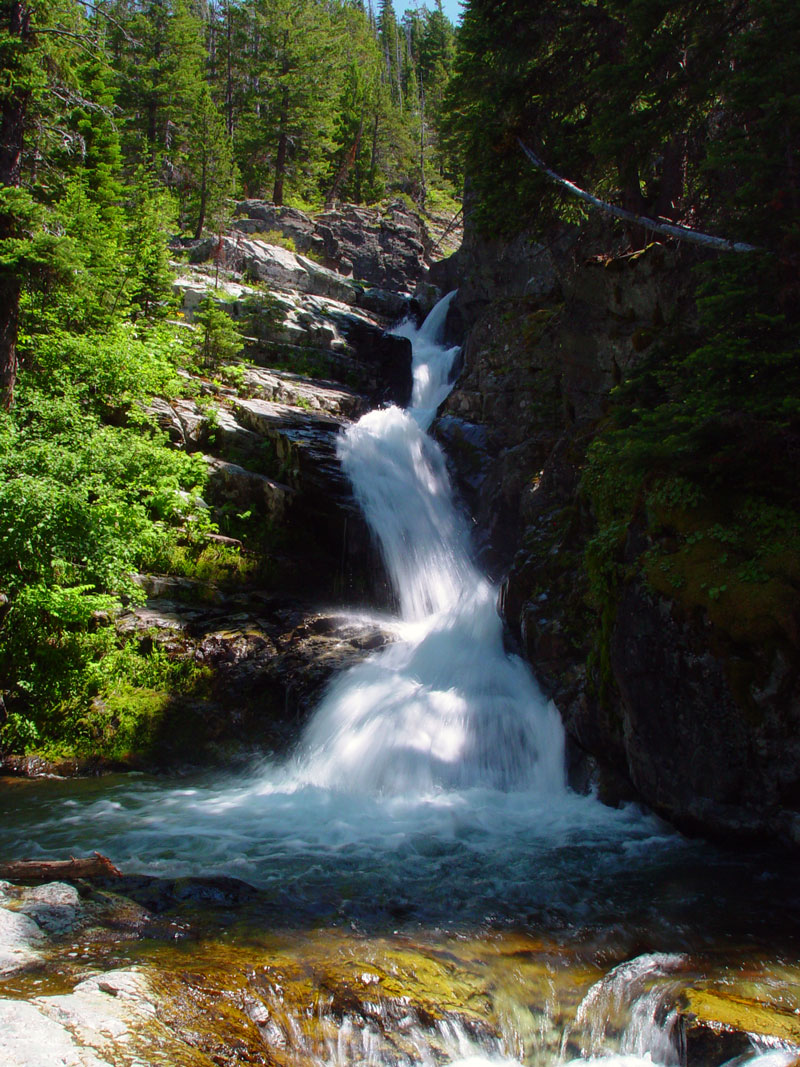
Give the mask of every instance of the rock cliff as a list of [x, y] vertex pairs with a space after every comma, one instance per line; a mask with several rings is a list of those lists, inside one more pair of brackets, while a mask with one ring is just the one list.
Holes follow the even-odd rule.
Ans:
[[519, 235], [510, 242], [481, 237], [468, 223], [464, 244], [455, 257], [432, 268], [432, 281], [460, 287], [449, 327], [465, 340], [463, 373], [437, 425], [477, 520], [486, 566], [504, 577], [504, 610], [522, 649], [561, 710], [571, 744], [572, 771], [577, 784], [591, 780], [610, 803], [636, 795], [684, 830], [738, 839], [771, 837], [800, 845], [800, 660], [797, 557], [789, 552], [757, 581], [748, 581], [746, 558], [737, 556], [737, 570], [700, 521], [725, 540], [724, 518], [739, 506], [736, 500], [712, 501], [715, 510], [698, 517], [677, 500], [658, 506], [640, 496], [617, 526], [602, 525], [586, 475], [587, 450], [605, 424], [612, 390], [666, 347], [697, 328], [694, 257], [682, 249], [653, 244], [632, 255], [599, 228], [556, 233], [546, 245]]

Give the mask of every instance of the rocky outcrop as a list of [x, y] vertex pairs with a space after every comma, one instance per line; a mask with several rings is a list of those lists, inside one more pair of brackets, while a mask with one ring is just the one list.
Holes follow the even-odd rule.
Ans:
[[800, 656], [796, 594], [791, 608], [790, 586], [735, 583], [709, 597], [698, 558], [687, 556], [681, 573], [670, 582], [651, 561], [671, 547], [634, 515], [616, 562], [616, 591], [602, 594], [588, 567], [598, 526], [580, 479], [588, 449], [607, 411], [610, 392], [654, 350], [697, 328], [690, 253], [654, 244], [634, 255], [616, 251], [607, 233], [563, 231], [541, 246], [522, 235], [509, 242], [482, 239], [468, 226], [465, 244], [452, 262], [434, 266], [432, 280], [460, 287], [448, 326], [455, 336], [466, 336], [463, 373], [436, 428], [481, 529], [485, 561], [504, 577], [505, 616], [537, 673], [561, 710], [571, 745], [576, 783], [590, 775], [609, 802], [636, 795], [685, 830], [735, 838], [772, 836], [796, 846], [800, 843]]
[[390, 639], [378, 625], [354, 619], [339, 611], [320, 612], [315, 606], [272, 591], [229, 593], [174, 580], [165, 587], [160, 579], [143, 576], [142, 581], [150, 595], [145, 605], [129, 609], [117, 622], [118, 631], [125, 640], [157, 646], [174, 661], [189, 663], [205, 672], [201, 690], [174, 696], [164, 710], [150, 765], [171, 765], [202, 760], [227, 759], [237, 750], [283, 752], [296, 740], [297, 733], [318, 702], [332, 674], [353, 665]]
[[[175, 284], [189, 325], [200, 302], [209, 296], [236, 320], [250, 324], [253, 333], [246, 353], [258, 360], [227, 367], [214, 379], [195, 378], [196, 397], [152, 401], [145, 412], [168, 434], [175, 447], [202, 455], [209, 473], [205, 496], [211, 518], [223, 522], [221, 534], [208, 534], [202, 575], [194, 579], [142, 574], [136, 579], [148, 598], [115, 620], [119, 639], [164, 652], [172, 663], [185, 664], [196, 681], [187, 692], [153, 693], [155, 732], [145, 753], [131, 753], [131, 763], [150, 766], [226, 757], [235, 749], [282, 751], [294, 740], [332, 672], [353, 664], [388, 638], [375, 626], [351, 621], [338, 609], [319, 614], [319, 603], [386, 602], [389, 595], [382, 565], [337, 459], [337, 439], [349, 422], [383, 399], [404, 403], [410, 395], [410, 343], [386, 333], [390, 319], [354, 305], [363, 289], [319, 265], [254, 239], [237, 246], [269, 266], [270, 290], [250, 284], [243, 278], [200, 267], [185, 271]], [[80, 773], [90, 768], [77, 760], [73, 766], [30, 765], [34, 772]], [[95, 707], [99, 717], [112, 722], [116, 708]], [[6, 761], [6, 770], [25, 773], [25, 762]], [[325, 378], [308, 374], [309, 365], [329, 372]]]
[[300, 253], [311, 255], [339, 274], [362, 280], [371, 286], [410, 293], [426, 276], [433, 244], [421, 219], [401, 202], [392, 203], [383, 211], [348, 205], [316, 215], [313, 220], [296, 209], [275, 206], [262, 201], [248, 200], [237, 205], [234, 228], [243, 234], [276, 233], [291, 241]]
[[[283, 283], [271, 278], [269, 291], [226, 277], [220, 283], [215, 270], [200, 266], [180, 275], [174, 285], [186, 322], [192, 323], [200, 302], [210, 296], [242, 328], [247, 356], [270, 369], [284, 365], [290, 373], [296, 367], [300, 375], [334, 379], [339, 383], [348, 382], [358, 394], [366, 395], [373, 404], [387, 400], [401, 405], [407, 402], [410, 392], [411, 349], [407, 339], [388, 332], [410, 310], [408, 299], [397, 294], [351, 286], [328, 271], [322, 271], [322, 291], [281, 287]], [[293, 254], [254, 240], [248, 244], [260, 254], [273, 253], [293, 259]], [[301, 383], [293, 390], [300, 402], [315, 405], [316, 386], [303, 392]], [[350, 299], [345, 301], [328, 295], [335, 287], [330, 284], [331, 277]], [[314, 287], [319, 279], [319, 271], [310, 276], [301, 271], [305, 284]], [[263, 391], [250, 373], [248, 384], [258, 391]], [[247, 260], [237, 259], [238, 266], [247, 271]], [[284, 379], [284, 392], [291, 396]]]

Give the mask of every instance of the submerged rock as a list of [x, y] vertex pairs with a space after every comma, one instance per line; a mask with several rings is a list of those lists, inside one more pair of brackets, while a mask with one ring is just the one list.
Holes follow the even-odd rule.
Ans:
[[225, 595], [218, 590], [214, 603], [154, 599], [123, 614], [117, 627], [124, 639], [154, 644], [176, 661], [186, 661], [208, 672], [201, 693], [172, 694], [164, 705], [156, 746], [136, 759], [153, 767], [231, 758], [231, 753], [261, 751], [285, 752], [316, 705], [333, 673], [356, 663], [389, 639], [378, 623], [332, 612], [322, 613], [291, 598], [260, 591]]

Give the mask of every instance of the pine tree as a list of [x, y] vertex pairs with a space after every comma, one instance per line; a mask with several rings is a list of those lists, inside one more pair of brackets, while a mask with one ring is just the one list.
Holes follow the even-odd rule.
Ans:
[[402, 108], [403, 98], [403, 72], [401, 68], [401, 53], [400, 36], [392, 0], [381, 0], [378, 18], [378, 26], [379, 38], [384, 61], [385, 83], [389, 86], [392, 103]]
[[0, 101], [0, 259], [0, 406], [7, 409], [11, 406], [17, 374], [17, 342], [21, 285], [18, 243], [32, 223], [32, 206], [20, 189], [22, 178], [22, 162], [29, 108], [33, 93], [41, 86], [34, 52], [35, 40], [30, 7], [24, 0], [13, 0], [0, 8], [0, 58], [5, 73]]
[[234, 170], [231, 144], [224, 127], [222, 118], [212, 99], [209, 87], [204, 85], [187, 131], [188, 137], [185, 168], [193, 215], [195, 219], [194, 233], [198, 239], [207, 223], [215, 230], [220, 228], [226, 215], [227, 204], [234, 187]]
[[253, 59], [253, 69], [246, 112], [239, 126], [236, 149], [236, 157], [249, 192], [264, 191], [271, 180], [273, 202], [282, 205], [288, 188], [293, 196], [316, 198], [319, 194], [320, 184], [329, 165], [336, 101], [339, 97], [343, 71], [340, 54], [327, 11], [313, 0], [253, 0], [254, 29], [259, 48]]
[[136, 312], [152, 318], [164, 309], [172, 278], [169, 266], [167, 239], [173, 223], [172, 205], [169, 197], [146, 166], [142, 164], [137, 170], [130, 188], [129, 227], [126, 242], [126, 270], [115, 299], [115, 307], [119, 308], [121, 301], [130, 301]]
[[[51, 268], [57, 270], [55, 251], [58, 237], [41, 231], [44, 208], [36, 202], [49, 194], [46, 184], [54, 175], [41, 175], [41, 161], [50, 159], [53, 143], [69, 143], [72, 135], [59, 105], [78, 97], [67, 85], [76, 64], [76, 53], [89, 42], [83, 10], [72, 0], [43, 0], [35, 5], [26, 0], [8, 0], [0, 6], [0, 66], [4, 72], [0, 84], [0, 407], [11, 407], [18, 368], [17, 344], [20, 321], [20, 299], [27, 281], [35, 276], [43, 278]], [[58, 93], [48, 92], [51, 84], [58, 85]]]

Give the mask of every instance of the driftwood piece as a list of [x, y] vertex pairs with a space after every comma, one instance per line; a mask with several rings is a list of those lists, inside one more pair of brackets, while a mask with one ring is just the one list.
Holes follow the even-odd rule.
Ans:
[[573, 195], [595, 208], [613, 216], [651, 231], [669, 236], [713, 250], [742, 253], [764, 251], [756, 246], [709, 235], [681, 226], [642, 216], [599, 199], [556, 173], [546, 166], [538, 156], [518, 138], [519, 145], [531, 163], [554, 181]]
[[96, 851], [91, 857], [81, 858], [73, 857], [67, 860], [34, 860], [24, 859], [0, 865], [0, 878], [13, 881], [17, 880], [43, 882], [55, 880], [68, 880], [105, 877], [122, 877], [122, 872], [106, 857]]

